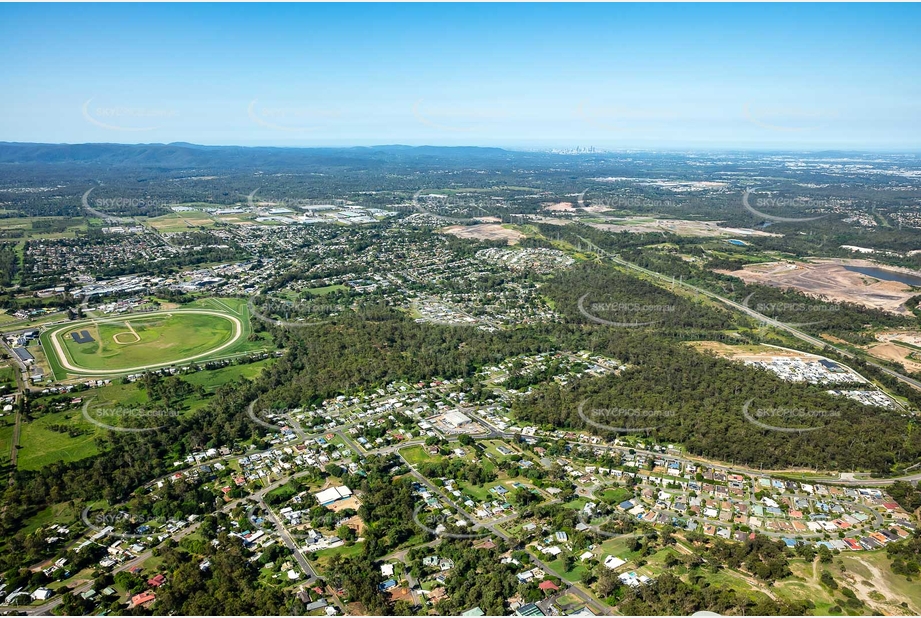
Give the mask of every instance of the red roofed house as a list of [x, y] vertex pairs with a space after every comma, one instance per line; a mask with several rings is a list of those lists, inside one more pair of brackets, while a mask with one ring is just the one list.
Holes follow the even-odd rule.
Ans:
[[131, 598], [131, 606], [135, 607], [149, 603], [155, 600], [155, 594], [149, 590], [142, 593], [136, 595]]
[[549, 580], [545, 580], [540, 583], [538, 587], [544, 591], [558, 591], [559, 587]]
[[161, 586], [165, 583], [165, 574], [159, 574], [152, 578], [147, 581], [148, 585], [153, 586], [151, 587], [157, 588]]

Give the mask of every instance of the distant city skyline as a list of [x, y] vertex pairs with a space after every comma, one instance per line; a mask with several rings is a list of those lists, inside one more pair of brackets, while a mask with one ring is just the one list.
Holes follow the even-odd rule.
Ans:
[[591, 147], [602, 149], [917, 149], [921, 144], [921, 43], [916, 33], [921, 7], [903, 4], [717, 5], [548, 4], [144, 5], [0, 5], [0, 20], [7, 26], [0, 42], [0, 81], [5, 95], [0, 101], [0, 141], [68, 143], [187, 143], [244, 146], [462, 145], [536, 149]]

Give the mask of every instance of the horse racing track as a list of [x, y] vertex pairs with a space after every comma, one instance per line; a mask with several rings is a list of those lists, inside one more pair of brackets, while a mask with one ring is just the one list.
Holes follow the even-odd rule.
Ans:
[[83, 320], [50, 328], [41, 335], [42, 344], [54, 372], [60, 379], [68, 374], [74, 376], [97, 376], [138, 372], [154, 368], [214, 358], [234, 347], [243, 336], [244, 328], [240, 318], [228, 312], [208, 309], [180, 309], [151, 313]]

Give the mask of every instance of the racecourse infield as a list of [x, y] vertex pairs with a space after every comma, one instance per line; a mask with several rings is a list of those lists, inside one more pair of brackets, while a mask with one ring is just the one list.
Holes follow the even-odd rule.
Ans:
[[[127, 374], [189, 362], [215, 356], [238, 343], [244, 335], [244, 325], [240, 318], [226, 311], [195, 309], [179, 309], [105, 318], [95, 318], [54, 326], [42, 333], [41, 340], [53, 372], [59, 365], [66, 373], [78, 376], [101, 376]], [[79, 344], [62, 339], [74, 331], [88, 330], [93, 337], [92, 343]], [[138, 360], [150, 356], [150, 362]], [[111, 332], [119, 327], [122, 332]], [[189, 318], [188, 323], [183, 324], [184, 318]]]

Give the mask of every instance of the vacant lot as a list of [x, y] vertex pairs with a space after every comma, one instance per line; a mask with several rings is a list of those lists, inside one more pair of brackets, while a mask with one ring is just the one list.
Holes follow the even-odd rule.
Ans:
[[86, 221], [80, 217], [14, 217], [0, 220], [0, 232], [11, 232], [15, 234], [22, 233], [22, 238], [33, 239], [46, 239], [69, 238], [75, 237], [77, 231], [85, 231], [87, 227]]
[[453, 235], [460, 238], [482, 240], [503, 240], [510, 244], [517, 244], [525, 235], [513, 229], [509, 229], [497, 224], [479, 224], [470, 226], [456, 225], [446, 227], [439, 230], [440, 232]]
[[795, 350], [787, 349], [775, 346], [761, 345], [730, 345], [713, 341], [689, 342], [689, 345], [700, 351], [709, 352], [721, 357], [737, 361], [758, 361], [769, 360], [776, 357], [793, 358], [805, 360], [815, 360], [823, 357]]
[[654, 232], [666, 232], [681, 236], [698, 237], [728, 237], [773, 236], [777, 235], [758, 230], [720, 227], [718, 221], [695, 221], [675, 219], [663, 219], [637, 216], [633, 217], [606, 218], [591, 225], [604, 231], [619, 232], [647, 233]]
[[[46, 414], [36, 419], [23, 421], [18, 463], [20, 469], [37, 469], [55, 461], [73, 461], [99, 453], [94, 438], [104, 436], [108, 430], [88, 422], [84, 417], [81, 404], [67, 410]], [[275, 359], [268, 359], [263, 361], [180, 375], [181, 379], [190, 383], [205, 386], [204, 396], [194, 393], [171, 405], [171, 409], [183, 414], [193, 412], [208, 404], [212, 393], [221, 385], [241, 377], [252, 378]], [[137, 383], [123, 384], [117, 381], [84, 394], [88, 415], [98, 419], [98, 411], [107, 408], [131, 408], [156, 410], [163, 407], [162, 402], [151, 401], [146, 390]], [[0, 418], [0, 457], [8, 458], [11, 444], [13, 415]], [[110, 416], [101, 417], [105, 423], [123, 427], [149, 426], [129, 416]], [[173, 417], [166, 417], [163, 422], [177, 422]]]
[[97, 454], [98, 449], [95, 443], [96, 437], [104, 434], [105, 430], [95, 426], [83, 419], [80, 408], [44, 415], [37, 419], [22, 424], [17, 466], [21, 470], [36, 470], [56, 461], [74, 461]]
[[194, 385], [200, 385], [208, 392], [215, 392], [221, 385], [236, 381], [241, 378], [250, 380], [255, 378], [269, 365], [276, 359], [271, 358], [256, 362], [225, 367], [221, 369], [209, 371], [201, 371], [196, 373], [183, 375], [182, 379]]
[[344, 285], [340, 284], [336, 284], [327, 286], [315, 288], [311, 288], [305, 291], [311, 294], [317, 296], [327, 295], [328, 294], [335, 291], [345, 290], [349, 289]]
[[872, 345], [867, 350], [870, 354], [878, 358], [895, 362], [901, 364], [906, 371], [913, 372], [921, 371], [921, 362], [917, 361], [921, 353], [919, 351], [893, 342]]
[[215, 224], [214, 220], [206, 213], [201, 211], [186, 211], [153, 218], [147, 220], [148, 225], [158, 231], [164, 233], [184, 232], [194, 228], [207, 227], [213, 227]]
[[400, 455], [411, 465], [415, 466], [424, 463], [432, 463], [442, 461], [443, 457], [436, 455], [430, 455], [423, 446], [414, 446], [399, 450]]
[[2, 365], [0, 368], [0, 393], [4, 393], [8, 391], [16, 388], [16, 374], [17, 370], [15, 367], [7, 365]]
[[[846, 597], [840, 592], [844, 588], [850, 588], [866, 606], [858, 611], [851, 610], [848, 614], [895, 615], [917, 615], [921, 598], [921, 588], [905, 577], [893, 574], [889, 569], [889, 561], [884, 550], [868, 552], [851, 552], [840, 554], [831, 564], [823, 564], [817, 560], [810, 563], [798, 559], [791, 561], [792, 577], [773, 583], [771, 593], [783, 599], [794, 600], [811, 599], [816, 605], [815, 615], [839, 615], [845, 612], [828, 612], [831, 607], [844, 608]], [[828, 571], [838, 585], [837, 589], [833, 590], [821, 583], [820, 577], [824, 571]], [[900, 605], [907, 602], [907, 607]]]
[[543, 207], [543, 210], [554, 212], [574, 212], [575, 208], [572, 202], [560, 202], [548, 204]]

